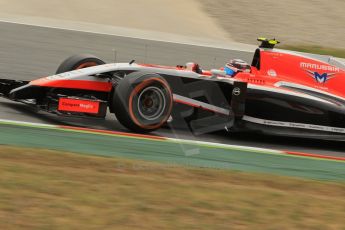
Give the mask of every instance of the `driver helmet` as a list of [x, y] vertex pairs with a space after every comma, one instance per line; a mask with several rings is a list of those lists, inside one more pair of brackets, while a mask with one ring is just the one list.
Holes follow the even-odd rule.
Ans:
[[240, 72], [250, 72], [250, 65], [246, 62], [240, 59], [232, 59], [225, 65], [224, 70], [225, 71], [227, 75], [233, 76], [235, 73]]

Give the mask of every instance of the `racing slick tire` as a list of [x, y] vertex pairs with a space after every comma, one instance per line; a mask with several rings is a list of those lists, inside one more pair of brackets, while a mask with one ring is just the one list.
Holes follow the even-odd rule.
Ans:
[[95, 56], [88, 54], [77, 54], [79, 55], [74, 55], [66, 59], [61, 63], [56, 72], [56, 74], [58, 74], [74, 70], [85, 68], [98, 65], [105, 64], [106, 64], [104, 61]]
[[173, 96], [169, 84], [164, 78], [157, 74], [139, 72], [135, 72], [128, 75], [118, 83], [114, 91], [112, 105], [115, 115], [120, 123], [127, 128], [135, 132], [145, 133], [153, 131], [163, 126], [169, 118], [172, 110], [173, 102]]

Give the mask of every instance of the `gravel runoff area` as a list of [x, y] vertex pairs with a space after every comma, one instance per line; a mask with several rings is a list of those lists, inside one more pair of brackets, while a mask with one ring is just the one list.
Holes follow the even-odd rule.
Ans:
[[197, 0], [104, 0], [100, 1], [86, 0], [51, 0], [47, 1], [43, 0], [0, 0], [0, 21], [3, 16], [8, 19], [11, 15], [14, 17], [38, 17], [42, 19], [42, 24], [46, 20], [53, 19], [69, 21], [100, 24], [123, 28], [128, 28], [145, 30], [149, 33], [153, 31], [195, 37], [203, 37], [208, 39], [212, 39], [226, 41], [230, 40], [228, 33], [211, 17], [201, 9], [203, 8]]
[[258, 1], [254, 0], [143, 0], [104, 0], [100, 2], [89, 0], [52, 0], [48, 1], [40, 0], [0, 0], [0, 20], [2, 15], [11, 15], [27, 17], [39, 17], [43, 19], [53, 19], [92, 23], [152, 31], [218, 40], [219, 41], [233, 41], [250, 44], [257, 44], [255, 38], [259, 36], [276, 37], [286, 45], [303, 45], [303, 44], [345, 49], [345, 13], [345, 0], [291, 0], [287, 1], [267, 0]]
[[222, 25], [224, 29], [230, 33], [235, 41], [251, 44], [256, 44], [255, 38], [259, 36], [276, 37], [285, 44], [304, 44], [345, 49], [345, 0], [291, 0], [287, 1], [267, 0], [204, 0], [197, 0], [203, 5], [203, 9], [211, 15]]

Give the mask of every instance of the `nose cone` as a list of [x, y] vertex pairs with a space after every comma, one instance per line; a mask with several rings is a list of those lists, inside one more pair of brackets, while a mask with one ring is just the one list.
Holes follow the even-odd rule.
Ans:
[[37, 86], [29, 85], [31, 84], [26, 84], [26, 85], [16, 88], [10, 91], [9, 96], [9, 98], [13, 100], [28, 99], [34, 99], [38, 98], [41, 94], [40, 90]]

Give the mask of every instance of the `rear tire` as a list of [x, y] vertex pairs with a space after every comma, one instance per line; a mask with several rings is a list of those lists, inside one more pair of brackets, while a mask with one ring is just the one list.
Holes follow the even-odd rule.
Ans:
[[173, 96], [169, 85], [164, 78], [157, 74], [134, 72], [122, 79], [115, 89], [112, 102], [115, 114], [120, 123], [127, 128], [133, 131], [143, 133], [150, 132], [160, 128], [166, 123], [170, 116], [173, 104]]
[[74, 55], [66, 59], [61, 63], [56, 72], [56, 74], [58, 74], [74, 70], [85, 68], [93, 66], [101, 65], [102, 64], [106, 64], [104, 61], [93, 55], [87, 54], [81, 54], [77, 55]]

